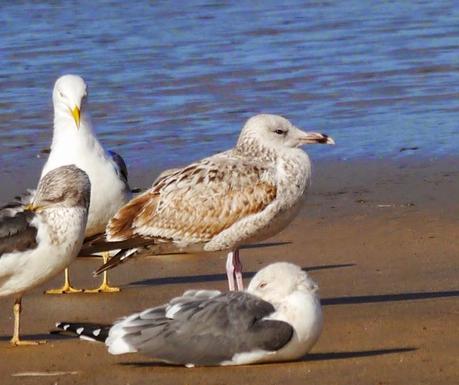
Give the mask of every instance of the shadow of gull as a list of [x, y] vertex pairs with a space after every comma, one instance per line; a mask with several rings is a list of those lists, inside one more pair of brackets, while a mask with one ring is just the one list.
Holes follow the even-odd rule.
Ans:
[[459, 290], [454, 290], [450, 291], [428, 292], [415, 292], [392, 294], [369, 295], [361, 296], [340, 297], [330, 298], [325, 298], [321, 299], [321, 303], [326, 306], [333, 305], [360, 304], [385, 302], [404, 301], [417, 300], [441, 298], [459, 297]]
[[[309, 354], [298, 360], [290, 362], [295, 363], [303, 363], [309, 361], [336, 360], [346, 359], [370, 357], [391, 354], [404, 353], [416, 351], [418, 348], [410, 347], [406, 347], [404, 348], [394, 348], [360, 351], [338, 352], [316, 353]], [[136, 361], [132, 362], [122, 362], [117, 364], [123, 366], [134, 367], [138, 368], [151, 367], [165, 366], [181, 368], [188, 371], [189, 369], [179, 365], [175, 366], [151, 361]], [[266, 365], [285, 365], [285, 362], [270, 362], [266, 363], [253, 364], [249, 366], [255, 367]], [[241, 367], [246, 367], [250, 365], [244, 365]], [[231, 367], [234, 369], [238, 367]]]
[[[26, 341], [29, 340], [45, 340], [49, 341], [52, 340], [66, 340], [74, 338], [71, 336], [59, 334], [33, 334], [25, 335], [21, 334], [21, 339]], [[11, 335], [7, 336], [3, 335], [4, 336], [0, 336], [0, 341], [10, 341], [12, 336]]]
[[313, 361], [332, 360], [336, 360], [354, 358], [369, 357], [390, 354], [402, 353], [411, 352], [418, 350], [418, 348], [412, 347], [407, 347], [405, 348], [399, 348], [381, 349], [362, 351], [338, 352], [318, 353], [314, 353], [308, 354], [302, 359], [305, 361]]
[[[123, 285], [123, 287], [153, 286], [172, 284], [197, 283], [206, 282], [226, 281], [227, 279], [226, 274], [211, 274], [207, 275], [183, 276], [166, 277], [160, 278], [148, 279], [132, 282], [126, 285]], [[306, 267], [302, 269], [307, 272], [312, 271], [339, 268], [351, 267], [356, 265], [351, 263], [349, 264], [342, 264], [322, 265]], [[244, 278], [252, 278], [257, 272], [246, 272], [242, 274]]]

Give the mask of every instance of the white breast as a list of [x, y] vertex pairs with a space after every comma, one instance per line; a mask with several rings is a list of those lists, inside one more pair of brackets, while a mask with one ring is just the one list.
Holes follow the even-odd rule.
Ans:
[[323, 317], [319, 298], [314, 294], [297, 291], [292, 294], [286, 300], [269, 319], [274, 319], [287, 322], [294, 328], [294, 335], [287, 345], [273, 354], [263, 358], [262, 362], [271, 361], [282, 361], [298, 359], [306, 354], [313, 346], [317, 341], [323, 328]]
[[81, 137], [81, 135], [68, 135], [66, 136], [60, 136], [54, 143], [48, 161], [44, 167], [42, 173], [43, 177], [48, 171], [64, 165], [74, 164], [87, 173], [91, 182], [91, 191], [90, 204], [86, 236], [90, 236], [104, 231], [107, 223], [119, 209], [123, 205], [129, 200], [129, 194], [124, 183], [118, 176], [115, 168], [111, 160], [105, 152], [95, 137], [91, 136], [87, 137]]
[[38, 244], [36, 248], [25, 252], [16, 252], [2, 255], [0, 259], [0, 296], [4, 296], [23, 292], [41, 284], [60, 272], [71, 263], [76, 256], [82, 245], [86, 222], [86, 214], [82, 208], [57, 208], [48, 210], [49, 215], [45, 222], [39, 215], [32, 221], [34, 225], [38, 224], [37, 240]]

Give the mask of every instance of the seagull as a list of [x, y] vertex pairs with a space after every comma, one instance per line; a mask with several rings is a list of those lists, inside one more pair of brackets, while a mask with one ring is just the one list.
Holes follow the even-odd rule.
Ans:
[[37, 286], [51, 278], [68, 266], [76, 257], [82, 245], [86, 226], [90, 201], [90, 182], [86, 173], [73, 165], [58, 167], [46, 174], [40, 181], [32, 202], [27, 206], [7, 207], [0, 209], [0, 297], [7, 296], [15, 296], [14, 311], [14, 333], [10, 342], [14, 345], [28, 345], [40, 343], [36, 341], [22, 341], [19, 337], [21, 305], [22, 295], [27, 291]]
[[191, 290], [165, 304], [129, 316], [111, 325], [60, 322], [56, 324], [58, 328], [78, 335], [85, 339], [105, 342], [109, 352], [114, 355], [137, 352], [151, 357], [156, 361], [177, 365], [193, 366], [228, 365], [241, 365], [254, 363], [295, 360], [304, 356], [317, 341], [322, 330], [322, 314], [317, 285], [301, 268], [291, 263], [277, 262], [263, 268], [253, 277], [246, 291], [230, 292], [223, 293], [216, 290]]
[[134, 198], [117, 212], [106, 227], [106, 240], [97, 240], [83, 247], [84, 254], [113, 249], [122, 249], [94, 273], [99, 274], [134, 256], [177, 252], [228, 251], [226, 270], [230, 290], [243, 289], [242, 266], [239, 257], [239, 248], [242, 244], [261, 241], [274, 235], [287, 226], [298, 212], [311, 180], [311, 165], [308, 155], [300, 149], [300, 145], [317, 143], [334, 144], [333, 139], [324, 134], [301, 131], [285, 118], [277, 115], [261, 114], [250, 118], [244, 126], [235, 147], [179, 169], [166, 172], [154, 182], [151, 188]]
[[[51, 150], [49, 157], [42, 171], [42, 177], [51, 170], [63, 165], [74, 164], [86, 172], [91, 180], [91, 202], [85, 236], [90, 239], [103, 232], [109, 220], [131, 197], [131, 192], [127, 180], [127, 170], [125, 162], [120, 155], [114, 152], [106, 152], [95, 136], [87, 109], [87, 98], [88, 94], [86, 82], [79, 76], [73, 75], [65, 75], [56, 80], [53, 92], [54, 116], [54, 129]], [[57, 294], [81, 292], [70, 285], [69, 272], [66, 268], [64, 285], [61, 289], [48, 290], [47, 294]], [[102, 284], [99, 288], [92, 290], [85, 290], [84, 293], [107, 292], [118, 292], [119, 288], [108, 286], [108, 276], [104, 275]], [[104, 263], [108, 261], [108, 253], [103, 254]]]

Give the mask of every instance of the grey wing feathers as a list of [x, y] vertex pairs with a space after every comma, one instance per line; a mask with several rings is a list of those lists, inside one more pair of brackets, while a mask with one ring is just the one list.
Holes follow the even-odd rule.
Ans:
[[27, 210], [23, 211], [22, 208], [5, 208], [0, 211], [0, 256], [7, 253], [22, 251], [35, 248], [37, 245], [37, 241], [36, 237], [37, 233], [37, 228], [30, 224], [35, 216], [33, 212]]
[[214, 292], [208, 294], [196, 292], [194, 296], [188, 295], [174, 299], [168, 305], [147, 310], [129, 317], [115, 325], [119, 334], [121, 329], [122, 339], [135, 351], [149, 355], [158, 360], [176, 364], [214, 365], [231, 359], [235, 354], [257, 350], [274, 351], [286, 345], [293, 335], [293, 329], [287, 322], [263, 319], [274, 312], [274, 307], [269, 303], [244, 292], [233, 292], [221, 294]]

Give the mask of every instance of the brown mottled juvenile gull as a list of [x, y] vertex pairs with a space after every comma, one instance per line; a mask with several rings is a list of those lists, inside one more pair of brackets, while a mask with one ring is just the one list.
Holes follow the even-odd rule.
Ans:
[[270, 265], [259, 271], [251, 281], [247, 291], [222, 293], [216, 290], [196, 290], [188, 291], [165, 304], [132, 315], [120, 320], [113, 325], [60, 322], [55, 325], [59, 328], [78, 335], [82, 338], [105, 342], [111, 355], [137, 352], [151, 357], [156, 361], [191, 367], [197, 365], [241, 365], [262, 362], [287, 361], [303, 357], [313, 346], [319, 338], [322, 328], [322, 315], [317, 286], [300, 267], [284, 262], [279, 262]]
[[295, 217], [303, 200], [303, 196], [310, 184], [311, 166], [308, 155], [300, 149], [300, 145], [317, 143], [334, 144], [333, 140], [326, 135], [312, 132], [303, 132], [282, 116], [263, 114], [250, 118], [243, 128], [236, 146], [232, 149], [212, 156], [158, 178], [150, 189], [131, 200], [110, 221], [106, 229], [106, 239], [110, 242], [97, 242], [84, 248], [86, 253], [109, 249], [123, 249], [95, 272], [100, 273], [117, 265], [129, 257], [148, 253], [212, 251], [228, 250], [227, 274], [230, 291], [235, 289], [235, 280], [238, 290], [243, 289], [242, 270], [238, 252], [240, 245], [266, 239], [279, 232]]
[[10, 343], [14, 345], [25, 345], [36, 344], [36, 341], [21, 341], [19, 337], [19, 330], [21, 306], [21, 300], [24, 293], [46, 281], [65, 269], [75, 258], [82, 245], [86, 226], [90, 199], [90, 182], [86, 173], [75, 166], [71, 165], [57, 168], [47, 173], [40, 181], [32, 202], [27, 206], [5, 207], [0, 210], [0, 296], [15, 296], [14, 313], [15, 320], [14, 327], [14, 333]]

